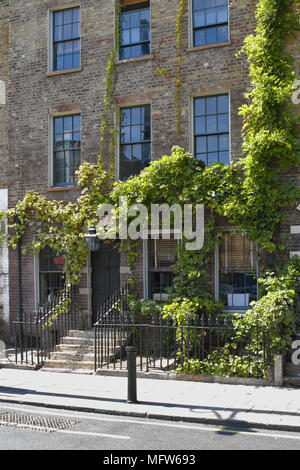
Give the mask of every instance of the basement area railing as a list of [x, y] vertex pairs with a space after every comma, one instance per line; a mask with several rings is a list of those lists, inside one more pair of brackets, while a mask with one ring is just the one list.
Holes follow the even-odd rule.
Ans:
[[128, 310], [125, 300], [115, 316], [102, 315], [95, 325], [95, 369], [127, 370], [126, 346], [134, 346], [136, 351], [136, 369], [144, 372], [155, 371], [163, 371], [187, 373], [196, 373], [214, 375], [214, 372], [207, 372], [211, 359], [216, 361], [224, 355], [233, 359], [231, 375], [240, 376], [243, 368], [242, 376], [247, 376], [247, 371], [253, 377], [261, 377], [262, 371], [267, 369], [270, 363], [268, 340], [267, 334], [263, 331], [253, 328], [245, 333], [242, 338], [235, 338], [235, 332], [231, 314], [221, 315], [214, 318], [200, 315], [185, 324], [179, 325], [174, 324], [170, 318], [164, 318], [160, 315], [155, 315], [150, 319], [135, 318]]

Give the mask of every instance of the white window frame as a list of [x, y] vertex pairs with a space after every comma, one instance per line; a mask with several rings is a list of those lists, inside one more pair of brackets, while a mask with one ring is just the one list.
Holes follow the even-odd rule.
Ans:
[[212, 96], [222, 95], [227, 94], [228, 96], [228, 108], [229, 130], [229, 166], [232, 162], [232, 144], [231, 137], [232, 139], [231, 124], [231, 90], [224, 89], [222, 90], [214, 90], [209, 92], [197, 93], [190, 95], [190, 110], [189, 114], [190, 134], [190, 139], [189, 146], [190, 152], [196, 159], [195, 152], [195, 144], [194, 113], [194, 100], [197, 98], [202, 98]]
[[77, 68], [61, 70], [59, 71], [54, 71], [53, 66], [53, 13], [59, 11], [79, 7], [80, 11], [79, 10], [80, 20], [80, 62], [79, 69], [81, 66], [82, 50], [82, 38], [81, 34], [82, 30], [81, 25], [81, 2], [73, 2], [75, 3], [65, 4], [61, 6], [50, 8], [48, 11], [48, 72], [53, 72], [62, 73], [74, 70], [77, 70]]

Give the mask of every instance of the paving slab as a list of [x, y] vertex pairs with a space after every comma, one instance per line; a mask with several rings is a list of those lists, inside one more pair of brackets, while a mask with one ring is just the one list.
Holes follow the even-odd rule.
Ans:
[[151, 379], [137, 379], [137, 393], [138, 403], [134, 404], [127, 403], [127, 378], [109, 376], [70, 374], [51, 372], [5, 369], [0, 369], [0, 403], [18, 403], [73, 410], [142, 417], [224, 425], [300, 431], [300, 394], [299, 389], [243, 385], [237, 385], [183, 381], [167, 381]]

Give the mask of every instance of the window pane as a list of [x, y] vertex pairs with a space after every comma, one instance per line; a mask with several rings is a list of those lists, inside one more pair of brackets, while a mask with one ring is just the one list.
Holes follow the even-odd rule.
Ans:
[[203, 10], [194, 13], [194, 27], [201, 27], [205, 26], [205, 14]]
[[75, 8], [72, 10], [73, 16], [73, 23], [79, 22], [80, 20], [80, 8]]
[[208, 153], [208, 165], [210, 165], [218, 163], [218, 153]]
[[139, 11], [135, 12], [135, 11], [130, 13], [130, 27], [132, 28], [141, 26], [140, 25], [140, 15]]
[[205, 115], [205, 98], [201, 98], [199, 99], [195, 99], [195, 115], [197, 116], [201, 115]]
[[80, 131], [81, 129], [81, 117], [79, 116], [74, 116], [73, 119], [73, 131]]
[[142, 158], [142, 148], [141, 144], [137, 145], [133, 145], [132, 148], [132, 160], [141, 160]]
[[141, 108], [139, 107], [135, 108], [132, 108], [131, 111], [131, 124], [139, 124], [141, 121]]
[[217, 114], [217, 98], [215, 97], [210, 97], [206, 99], [206, 112], [208, 115], [213, 114]]
[[228, 150], [227, 152], [220, 152], [219, 155], [219, 159], [220, 163], [222, 163], [228, 165], [230, 164], [229, 154]]
[[139, 126], [132, 126], [131, 129], [131, 141], [133, 142], [137, 142], [141, 140], [142, 140], [141, 131], [142, 130], [141, 126], [137, 125]]
[[73, 147], [78, 148], [81, 146], [81, 140], [80, 133], [74, 133], [73, 136]]
[[228, 96], [226, 95], [222, 95], [218, 97], [218, 111], [220, 114], [223, 113], [228, 113]]
[[220, 42], [224, 42], [228, 41], [228, 28], [227, 26], [217, 27], [217, 41]]
[[194, 45], [197, 46], [205, 45], [206, 41], [205, 36], [205, 30], [198, 30], [194, 31]]
[[203, 117], [196, 117], [195, 120], [195, 133], [198, 134], [204, 134], [206, 131], [205, 122], [205, 118]]
[[197, 154], [197, 160], [202, 161], [206, 164], [207, 164], [207, 154]]
[[80, 54], [78, 53], [74, 54], [73, 55], [73, 67], [76, 68], [80, 66]]
[[129, 44], [130, 42], [130, 32], [127, 28], [127, 30], [123, 30], [122, 33], [122, 44], [125, 45]]
[[80, 35], [80, 25], [79, 23], [75, 23], [74, 25], [73, 23], [72, 30], [72, 37], [79, 37]]
[[228, 11], [227, 7], [219, 7], [221, 8], [217, 8], [217, 23], [227, 23], [228, 19]]
[[149, 143], [144, 143], [146, 144], [142, 144], [142, 157], [143, 161], [150, 161], [151, 159], [151, 144]]
[[121, 159], [126, 160], [131, 160], [131, 146], [129, 145], [123, 145], [121, 148]]
[[132, 29], [131, 30], [131, 43], [136, 43], [140, 42], [140, 29], [138, 28], [134, 28]]
[[206, 43], [209, 44], [213, 44], [217, 42], [217, 32], [216, 28], [210, 28], [206, 30]]
[[55, 126], [54, 125], [55, 131], [55, 133], [62, 133], [63, 131], [63, 119], [61, 118], [54, 118], [54, 122]]
[[206, 12], [206, 25], [212, 25], [216, 24], [216, 10], [214, 9], [207, 9]]
[[219, 149], [222, 150], [229, 150], [229, 137], [226, 133], [225, 135], [220, 135], [219, 138]]
[[55, 27], [54, 30], [54, 41], [59, 41], [63, 40], [63, 29], [60, 25], [60, 27]]
[[64, 134], [64, 149], [67, 149], [72, 148], [72, 135], [71, 133], [69, 134]]
[[206, 140], [208, 138], [204, 137], [197, 137], [196, 140], [196, 153], [206, 153], [207, 150], [206, 145], [207, 145]]
[[217, 117], [215, 116], [208, 116], [206, 119], [206, 123], [207, 133], [213, 133], [217, 132]]
[[63, 139], [63, 134], [56, 134], [55, 137], [54, 150], [58, 150], [63, 149], [63, 143], [64, 137]]
[[63, 14], [64, 18], [64, 25], [67, 25], [72, 23], [72, 9], [67, 9], [69, 10], [64, 10]]
[[229, 130], [228, 114], [222, 114], [222, 115], [218, 115], [218, 131], [221, 132], [225, 132]]
[[218, 150], [218, 136], [208, 136], [207, 139], [207, 151], [210, 152], [217, 152]]
[[131, 141], [130, 134], [130, 126], [123, 126], [121, 132], [121, 143], [129, 143]]
[[70, 117], [65, 117], [64, 120], [64, 132], [72, 132], [73, 128], [72, 125], [73, 127], [73, 121], [72, 116]]
[[54, 27], [58, 26], [63, 24], [63, 12], [61, 11], [57, 12], [54, 12]]

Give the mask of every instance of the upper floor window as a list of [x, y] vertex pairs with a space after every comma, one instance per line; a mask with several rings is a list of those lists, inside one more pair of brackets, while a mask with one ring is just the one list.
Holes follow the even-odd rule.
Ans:
[[227, 94], [223, 95], [219, 95], [195, 98], [194, 101], [194, 144], [196, 159], [204, 161], [205, 165], [210, 165], [218, 163], [230, 164], [229, 123], [229, 98]]
[[227, 42], [228, 40], [228, 0], [193, 0], [193, 46], [201, 46], [218, 43]]
[[55, 11], [53, 13], [53, 71], [58, 71], [80, 67], [80, 7], [75, 8], [73, 8]]
[[53, 135], [54, 139], [53, 146], [53, 186], [76, 185], [76, 172], [80, 166], [81, 156], [81, 119], [80, 115], [67, 115], [65, 116], [54, 117], [53, 122]]
[[129, 59], [151, 54], [150, 53], [150, 2], [144, 2], [142, 3], [136, 3], [122, 8], [121, 13], [121, 33], [120, 56], [120, 60]]
[[131, 176], [138, 174], [151, 161], [151, 109], [150, 105], [121, 108], [120, 139], [120, 155], [119, 176], [121, 180], [125, 180]]

